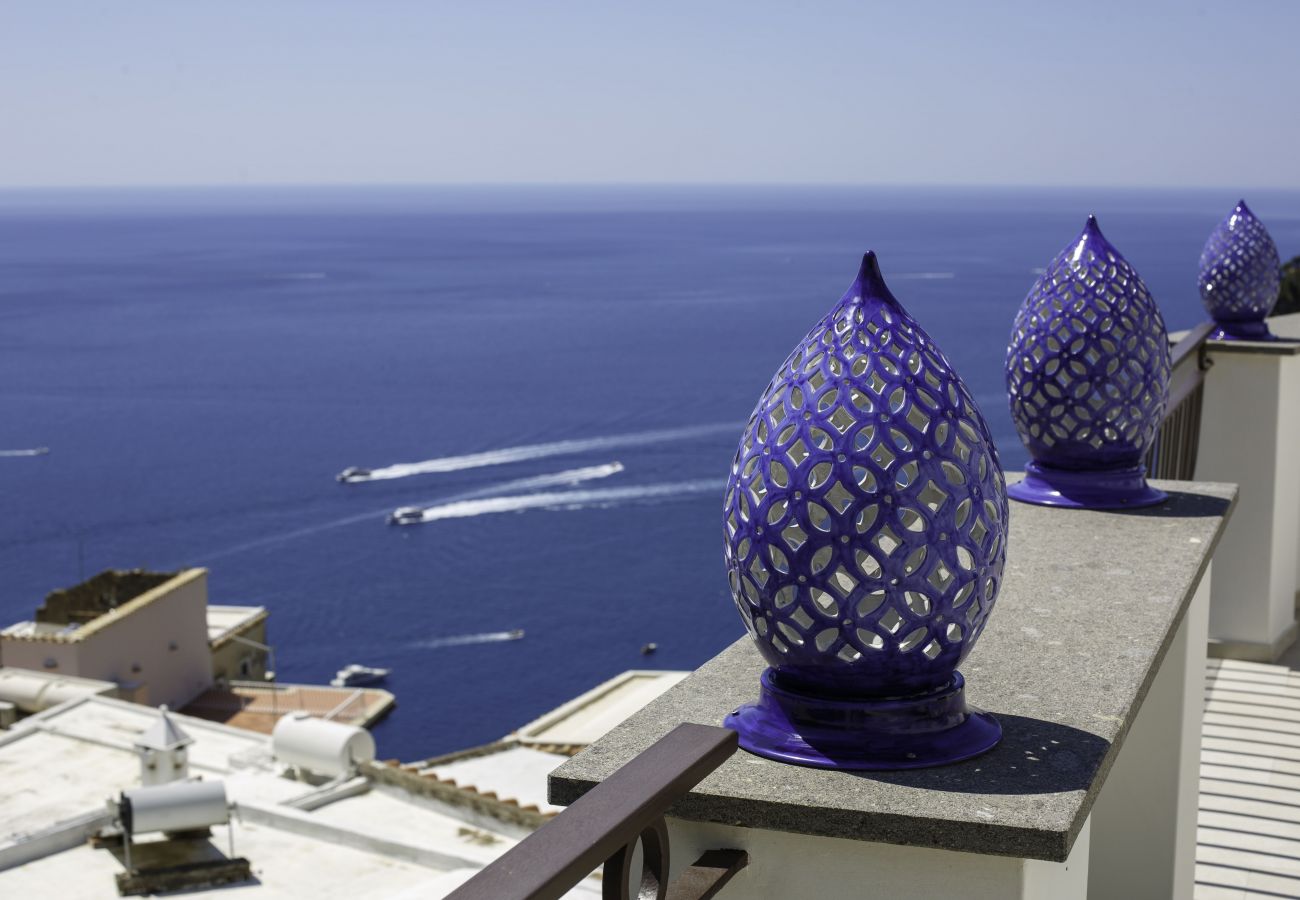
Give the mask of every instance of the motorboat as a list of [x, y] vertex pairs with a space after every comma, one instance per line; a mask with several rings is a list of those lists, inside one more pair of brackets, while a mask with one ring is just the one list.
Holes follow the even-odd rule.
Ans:
[[375, 684], [383, 681], [392, 672], [390, 668], [370, 667], [358, 664], [350, 664], [337, 672], [335, 677], [330, 682], [331, 686], [338, 687], [354, 687]]
[[389, 524], [403, 525], [418, 524], [423, 521], [424, 509], [420, 507], [401, 507], [389, 514], [388, 520]]
[[359, 467], [347, 467], [335, 477], [337, 481], [347, 483], [368, 480], [372, 473], [370, 469]]

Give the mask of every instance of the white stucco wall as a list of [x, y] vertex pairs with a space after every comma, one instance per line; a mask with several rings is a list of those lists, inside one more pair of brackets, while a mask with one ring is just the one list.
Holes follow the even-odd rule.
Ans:
[[1300, 470], [1294, 463], [1294, 447], [1300, 438], [1300, 356], [1238, 352], [1212, 346], [1209, 353], [1215, 364], [1206, 377], [1196, 475], [1199, 480], [1236, 482], [1240, 489], [1236, 508], [1215, 555], [1209, 638], [1235, 645], [1229, 655], [1271, 662], [1294, 634], [1297, 569], [1295, 555], [1300, 536]]
[[[206, 569], [191, 569], [108, 615], [84, 626], [78, 641], [36, 640], [6, 637], [0, 640], [0, 658], [4, 665], [109, 681], [126, 686], [122, 696], [151, 705], [166, 704], [174, 709], [182, 707], [212, 684], [212, 666], [207, 634], [206, 609], [207, 604]], [[45, 665], [51, 659], [55, 666]]]

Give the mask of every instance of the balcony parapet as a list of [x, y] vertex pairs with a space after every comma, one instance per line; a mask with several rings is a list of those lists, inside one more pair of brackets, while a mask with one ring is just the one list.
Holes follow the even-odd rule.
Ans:
[[1206, 353], [1213, 365], [1204, 382], [1195, 473], [1198, 479], [1232, 481], [1240, 486], [1240, 501], [1231, 527], [1216, 557], [1209, 631], [1211, 656], [1275, 662], [1297, 639], [1296, 594], [1300, 581], [1300, 469], [1294, 464], [1295, 448], [1300, 439], [1300, 340], [1300, 315], [1270, 320], [1280, 340], [1207, 340]]
[[[796, 858], [764, 859], [759, 835], [800, 835], [1019, 860], [1022, 864], [1071, 863], [1096, 873], [1115, 865], [1126, 844], [1154, 861], [1156, 882], [1181, 883], [1171, 871], [1195, 840], [1185, 820], [1194, 814], [1200, 672], [1209, 592], [1201, 585], [1237, 495], [1234, 484], [1159, 481], [1170, 499], [1151, 509], [1109, 512], [1012, 505], [1007, 563], [1000, 600], [981, 642], [963, 665], [971, 703], [996, 715], [1005, 732], [1001, 743], [983, 756], [939, 768], [860, 773], [798, 767], [738, 751], [669, 810], [669, 830], [689, 843], [700, 828], [717, 832], [702, 841], [750, 851], [751, 867], [736, 877], [740, 896], [769, 896], [763, 880], [782, 866], [801, 866]], [[754, 697], [763, 660], [745, 637], [550, 776], [551, 802], [571, 804], [682, 722], [714, 724]], [[1129, 807], [1148, 808], [1166, 825], [1166, 854], [1145, 823]], [[1090, 857], [1070, 856], [1093, 815]], [[939, 885], [937, 874], [918, 879], [916, 897]], [[1119, 788], [1103, 791], [1114, 771]], [[1145, 717], [1147, 695], [1159, 698]]]

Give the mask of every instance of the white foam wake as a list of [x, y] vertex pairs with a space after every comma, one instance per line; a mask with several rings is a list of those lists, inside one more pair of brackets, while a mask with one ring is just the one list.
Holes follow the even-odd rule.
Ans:
[[437, 458], [420, 462], [396, 464], [371, 470], [364, 474], [339, 475], [337, 479], [350, 483], [395, 479], [427, 474], [432, 474], [539, 459], [554, 456], [690, 439], [720, 433], [739, 433], [739, 424], [728, 423], [696, 426], [569, 440], [499, 449], [478, 453]]
[[541, 508], [576, 509], [627, 502], [669, 498], [710, 491], [721, 492], [723, 485], [717, 479], [700, 480], [629, 487], [541, 493], [449, 502], [426, 508], [419, 522], [425, 523], [447, 519], [475, 517], [488, 514], [515, 512]]
[[528, 490], [557, 486], [571, 486], [587, 481], [605, 478], [623, 472], [625, 467], [621, 462], [615, 461], [609, 463], [518, 479], [508, 482], [466, 493], [457, 499], [467, 499], [501, 493], [505, 491]]
[[48, 447], [38, 447], [40, 448], [5, 450], [0, 450], [0, 457], [33, 457], [48, 454], [50, 451]]
[[411, 646], [421, 648], [436, 648], [518, 640], [524, 638], [524, 632], [521, 628], [517, 630], [450, 636], [414, 642]]
[[[575, 485], [584, 481], [608, 477], [624, 471], [622, 462], [613, 462], [512, 480], [456, 494], [449, 498], [443, 498], [443, 502], [461, 501], [513, 491], [526, 490], [565, 485]], [[389, 514], [390, 509], [376, 509], [329, 521], [313, 523], [304, 527], [242, 543], [208, 555], [204, 559], [212, 560], [253, 549], [312, 535], [336, 528], [364, 521], [379, 519]]]

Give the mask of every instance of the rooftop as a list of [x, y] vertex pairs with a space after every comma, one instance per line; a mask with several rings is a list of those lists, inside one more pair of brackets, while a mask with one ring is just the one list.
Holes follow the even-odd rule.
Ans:
[[547, 802], [546, 777], [569, 757], [522, 746], [512, 746], [490, 754], [465, 756], [442, 763], [417, 769], [417, 774], [478, 793], [487, 794], [501, 801], [549, 816], [559, 813], [561, 807]]
[[302, 711], [314, 716], [360, 726], [369, 726], [387, 714], [397, 704], [394, 694], [380, 688], [358, 688], [284, 683], [232, 682], [225, 688], [215, 687], [205, 691], [184, 707], [183, 711], [188, 715], [269, 735], [280, 717], [288, 713]]
[[[358, 777], [339, 790], [289, 778], [273, 757], [271, 740], [263, 735], [174, 713], [171, 722], [194, 740], [188, 748], [191, 772], [208, 780], [223, 779], [230, 799], [240, 807], [233, 833], [236, 853], [250, 860], [257, 881], [240, 887], [240, 895], [252, 898], [347, 897], [400, 898], [441, 896], [516, 842], [519, 833], [467, 810], [408, 793], [393, 785]], [[112, 699], [94, 697], [71, 701], [26, 719], [0, 737], [0, 807], [6, 811], [0, 826], [0, 896], [43, 896], [57, 882], [61, 898], [116, 897], [113, 876], [123, 868], [115, 853], [88, 845], [77, 823], [104, 811], [107, 798], [139, 784], [140, 762], [132, 748], [160, 721], [157, 710]], [[226, 828], [217, 826], [212, 837], [213, 853], [226, 851]], [[587, 883], [571, 896], [593, 898], [600, 892]], [[50, 838], [61, 830], [73, 836], [61, 846]], [[186, 896], [217, 896], [216, 891], [197, 891]]]
[[22, 640], [49, 641], [62, 643], [82, 641], [123, 617], [205, 574], [204, 569], [189, 569], [173, 573], [157, 573], [140, 570], [123, 571], [109, 570], [70, 588], [51, 592], [35, 613], [33, 620], [19, 622], [0, 630], [0, 637]]
[[222, 643], [260, 620], [269, 617], [266, 607], [257, 606], [207, 605], [207, 625], [209, 642], [214, 645]]
[[512, 736], [523, 744], [562, 748], [580, 748], [590, 744], [682, 680], [690, 673], [682, 671], [630, 670], [606, 681], [518, 729]]

